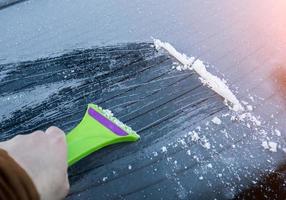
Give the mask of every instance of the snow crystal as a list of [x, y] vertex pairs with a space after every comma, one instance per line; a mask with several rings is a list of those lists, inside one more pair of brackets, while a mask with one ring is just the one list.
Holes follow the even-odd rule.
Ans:
[[204, 179], [202, 175], [201, 177], [200, 175], [199, 180], [203, 180]]
[[254, 108], [250, 105], [247, 105], [247, 110], [252, 111], [253, 109]]
[[254, 102], [254, 97], [249, 95], [250, 100], [253, 102]]
[[267, 141], [263, 141], [262, 144], [261, 144], [264, 149], [269, 149], [269, 147]]
[[133, 131], [131, 127], [128, 126], [123, 123], [118, 119], [115, 117], [113, 115], [112, 111], [108, 110], [109, 109], [104, 109], [99, 106], [95, 105], [98, 110], [107, 118], [109, 119], [118, 126], [124, 130], [129, 133], [135, 133], [135, 131]]
[[128, 165], [128, 169], [131, 170], [132, 168], [132, 166], [130, 165]]
[[198, 141], [200, 138], [197, 132], [193, 131], [189, 133], [191, 134], [191, 140], [194, 141]]
[[179, 143], [183, 145], [186, 145], [186, 143], [184, 139], [179, 139], [178, 142]]
[[251, 119], [251, 121], [257, 125], [257, 126], [261, 126], [261, 121], [256, 118], [257, 117], [252, 116]]
[[176, 70], [181, 71], [182, 70], [181, 66], [177, 66], [176, 69]]
[[105, 182], [108, 178], [109, 177], [103, 177], [102, 180], [103, 181]]
[[211, 163], [210, 162], [207, 166], [208, 168], [212, 168], [213, 167]]
[[271, 142], [271, 140], [268, 144], [270, 148], [268, 149], [273, 152], [277, 152], [277, 143], [275, 142]]
[[246, 113], [242, 113], [244, 114], [239, 115], [238, 119], [241, 121], [245, 121], [245, 119], [247, 119], [251, 121], [251, 122], [257, 126], [261, 126], [261, 121], [256, 118], [255, 116], [248, 112]]
[[186, 67], [191, 70], [195, 70], [200, 76], [200, 80], [214, 91], [225, 99], [225, 102], [229, 102], [233, 105], [232, 106], [231, 108], [235, 111], [239, 111], [244, 110], [243, 106], [240, 103], [236, 97], [224, 82], [223, 80], [212, 74], [206, 70], [206, 67], [202, 61], [193, 57], [189, 57], [184, 54], [180, 53], [170, 44], [166, 42], [162, 42], [158, 39], [154, 39], [154, 43], [157, 50], [162, 48], [166, 50], [166, 51], [180, 62]]
[[220, 118], [216, 117], [214, 117], [211, 121], [215, 124], [220, 125], [221, 123], [222, 122]]
[[226, 113], [221, 116], [226, 117], [230, 115], [229, 113]]
[[164, 145], [161, 149], [162, 152], [167, 152], [167, 149]]
[[153, 156], [156, 157], [158, 156], [158, 153], [157, 152], [153, 152]]
[[203, 147], [207, 149], [210, 149], [211, 147], [210, 143], [208, 142], [204, 142], [206, 143], [202, 144]]
[[277, 129], [274, 130], [277, 136], [281, 136], [281, 132]]
[[245, 105], [249, 105], [247, 104], [249, 103], [243, 100], [240, 102]]
[[268, 141], [270, 142], [264, 141], [262, 142], [262, 146], [265, 150], [266, 149], [272, 152], [277, 152], [277, 148], [278, 144], [276, 142]]
[[193, 158], [198, 161], [199, 161], [199, 160], [198, 156], [194, 155]]

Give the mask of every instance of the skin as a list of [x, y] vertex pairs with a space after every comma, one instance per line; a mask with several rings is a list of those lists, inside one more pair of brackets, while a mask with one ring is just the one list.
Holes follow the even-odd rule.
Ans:
[[67, 148], [66, 144], [65, 135], [63, 131], [56, 127], [49, 127], [45, 132], [41, 131], [36, 131], [28, 135], [19, 135], [15, 137], [8, 141], [2, 142], [0, 144], [0, 148], [6, 150], [11, 157], [26, 171], [33, 181], [39, 193], [42, 200], [59, 200], [64, 198], [67, 194], [69, 190], [69, 183], [67, 173]]

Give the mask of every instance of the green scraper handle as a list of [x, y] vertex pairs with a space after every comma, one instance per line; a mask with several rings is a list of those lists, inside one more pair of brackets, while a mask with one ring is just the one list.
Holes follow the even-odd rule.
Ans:
[[68, 165], [70, 166], [93, 152], [102, 148], [106, 146], [121, 142], [137, 141], [140, 137], [138, 134], [126, 125], [122, 125], [117, 119], [112, 116], [108, 115], [103, 109], [98, 106], [94, 104], [89, 104], [85, 115], [80, 123], [70, 132], [66, 135], [68, 150]]

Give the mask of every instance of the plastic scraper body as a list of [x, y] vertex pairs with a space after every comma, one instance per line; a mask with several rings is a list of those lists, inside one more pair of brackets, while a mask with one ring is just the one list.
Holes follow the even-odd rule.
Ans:
[[137, 141], [141, 137], [129, 127], [123, 124], [118, 120], [109, 112], [94, 104], [89, 104], [85, 115], [80, 123], [70, 132], [66, 136], [68, 148], [68, 162], [69, 166], [73, 165], [73, 164], [95, 151], [109, 145], [121, 142]]

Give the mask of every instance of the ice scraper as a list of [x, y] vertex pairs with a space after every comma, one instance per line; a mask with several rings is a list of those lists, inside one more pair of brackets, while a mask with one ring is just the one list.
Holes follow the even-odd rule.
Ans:
[[137, 133], [114, 117], [110, 111], [102, 109], [102, 108], [94, 104], [89, 104], [86, 112], [81, 122], [70, 132], [66, 136], [68, 148], [68, 165], [70, 166], [78, 161], [83, 158], [97, 150], [109, 145], [121, 142], [137, 141], [140, 137]]

